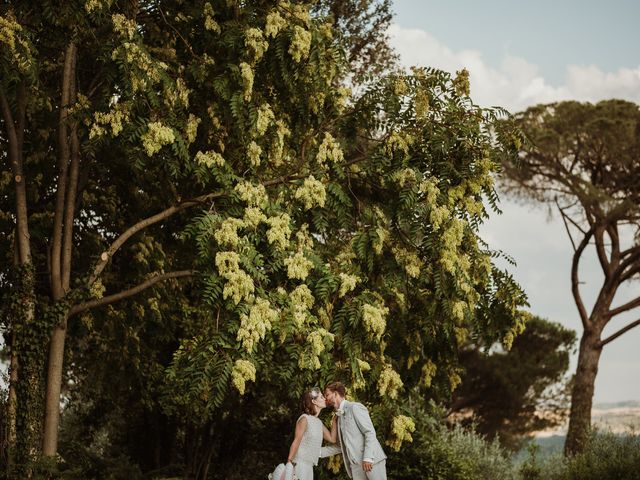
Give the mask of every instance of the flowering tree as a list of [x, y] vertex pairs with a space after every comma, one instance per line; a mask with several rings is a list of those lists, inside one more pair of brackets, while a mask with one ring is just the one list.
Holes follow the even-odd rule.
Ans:
[[[43, 454], [56, 454], [66, 328], [79, 318], [161, 283], [189, 276], [201, 293], [200, 324], [181, 342], [166, 373], [165, 411], [207, 422], [225, 402], [237, 402], [265, 383], [295, 397], [304, 387], [329, 378], [343, 378], [354, 393], [378, 403], [377, 422], [394, 449], [410, 437], [411, 421], [398, 410], [405, 389], [454, 388], [459, 381], [456, 359], [458, 345], [470, 333], [511, 341], [523, 327], [523, 294], [508, 275], [495, 269], [476, 229], [487, 213], [483, 200], [495, 205], [492, 174], [501, 157], [510, 153], [510, 134], [495, 122], [499, 112], [477, 108], [469, 98], [468, 76], [464, 70], [455, 77], [429, 68], [394, 74], [354, 93], [339, 85], [347, 72], [329, 18], [310, 15], [308, 6], [286, 2], [146, 2], [124, 6], [105, 0], [45, 8], [41, 16], [19, 1], [2, 6], [2, 140], [12, 172], [3, 176], [2, 216], [17, 266], [3, 271], [2, 288], [9, 301], [4, 333], [11, 345], [10, 447], [17, 442], [25, 459], [38, 451], [39, 421], [44, 417]], [[50, 338], [44, 415], [38, 403], [43, 350]], [[121, 277], [128, 264], [138, 262], [135, 274]], [[48, 157], [57, 154], [56, 170]]]

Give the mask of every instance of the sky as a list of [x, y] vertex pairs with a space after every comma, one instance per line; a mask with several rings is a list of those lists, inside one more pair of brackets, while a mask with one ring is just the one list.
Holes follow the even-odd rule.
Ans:
[[[569, 99], [594, 102], [604, 99], [619, 98], [640, 103], [640, 3], [636, 0], [610, 0], [606, 2], [589, 0], [534, 1], [514, 0], [394, 0], [395, 19], [389, 33], [403, 65], [431, 66], [453, 72], [465, 67], [470, 71], [471, 97], [482, 106], [500, 105], [515, 113], [535, 104]], [[581, 334], [581, 325], [570, 289], [570, 267], [573, 251], [564, 226], [557, 214], [544, 207], [534, 207], [508, 200], [503, 196], [501, 207], [503, 214], [490, 219], [481, 230], [482, 237], [494, 248], [502, 250], [516, 260], [517, 267], [508, 267], [528, 294], [532, 313], [557, 322]], [[640, 400], [640, 325], [604, 347], [595, 388], [594, 402], [601, 403]], [[590, 254], [580, 269], [583, 297], [588, 307], [592, 304], [602, 277], [595, 255]], [[634, 315], [615, 317], [605, 332], [605, 337], [640, 316], [640, 308]], [[640, 281], [620, 291], [615, 304], [640, 295]], [[576, 354], [571, 365], [575, 370]]]

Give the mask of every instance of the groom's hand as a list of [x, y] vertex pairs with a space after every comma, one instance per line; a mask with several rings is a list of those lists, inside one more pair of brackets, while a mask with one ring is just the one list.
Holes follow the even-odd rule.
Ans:
[[362, 467], [365, 472], [369, 472], [372, 470], [373, 464], [374, 463], [364, 461], [362, 464]]

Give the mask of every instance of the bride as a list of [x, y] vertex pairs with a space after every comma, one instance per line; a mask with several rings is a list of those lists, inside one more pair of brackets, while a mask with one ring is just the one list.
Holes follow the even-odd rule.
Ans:
[[313, 480], [313, 467], [318, 464], [318, 459], [331, 455], [335, 452], [325, 449], [322, 445], [323, 439], [330, 443], [337, 443], [337, 424], [334, 417], [331, 430], [327, 429], [318, 417], [320, 413], [326, 406], [326, 402], [322, 392], [319, 388], [315, 387], [306, 391], [302, 397], [302, 404], [303, 414], [297, 419], [294, 438], [290, 448], [286, 466], [281, 463], [270, 477], [274, 480], [290, 480], [295, 472], [295, 479], [302, 480]]

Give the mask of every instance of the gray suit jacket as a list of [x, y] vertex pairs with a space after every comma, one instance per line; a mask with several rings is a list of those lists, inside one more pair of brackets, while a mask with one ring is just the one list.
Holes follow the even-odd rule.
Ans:
[[338, 445], [332, 445], [322, 448], [321, 457], [329, 456], [340, 453], [343, 455], [343, 459], [348, 475], [352, 478], [352, 465], [361, 464], [364, 459], [371, 459], [375, 464], [387, 458], [376, 436], [375, 430], [367, 409], [364, 405], [356, 402], [350, 402], [345, 400], [343, 406], [344, 413], [338, 418]]

